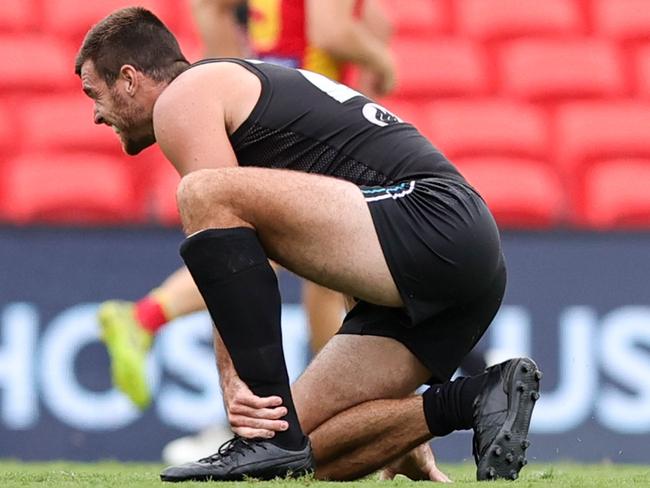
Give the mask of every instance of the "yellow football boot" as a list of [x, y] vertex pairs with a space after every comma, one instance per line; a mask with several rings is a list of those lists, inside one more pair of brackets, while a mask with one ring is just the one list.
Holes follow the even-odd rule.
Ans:
[[142, 410], [148, 407], [151, 401], [151, 393], [146, 374], [146, 360], [152, 345], [153, 339], [152, 334], [141, 326], [136, 319], [134, 312], [134, 303], [125, 301], [108, 301], [101, 304], [98, 310], [98, 317], [101, 330], [101, 338], [108, 350], [111, 366], [112, 379], [114, 386], [125, 394], [138, 408]]

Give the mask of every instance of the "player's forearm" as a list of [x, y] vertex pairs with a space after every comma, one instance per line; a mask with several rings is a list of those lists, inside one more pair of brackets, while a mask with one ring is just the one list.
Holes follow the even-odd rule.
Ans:
[[389, 54], [387, 44], [370, 30], [364, 22], [354, 17], [352, 10], [352, 2], [344, 0], [331, 3], [320, 0], [311, 0], [307, 6], [307, 33], [310, 44], [325, 51], [333, 57], [341, 61], [351, 62], [373, 69], [382, 65]]
[[152, 291], [152, 294], [159, 299], [165, 311], [166, 316], [170, 320], [206, 309], [205, 303], [194, 281], [187, 268], [182, 267], [171, 274], [159, 287]]
[[244, 0], [192, 0], [192, 12], [200, 34], [205, 46], [206, 56], [213, 57], [244, 57], [246, 53], [244, 38], [236, 21], [234, 10]]
[[311, 42], [314, 46], [323, 50], [339, 61], [349, 62], [373, 69], [382, 64], [389, 54], [387, 46], [374, 36], [366, 26], [357, 21], [351, 21], [343, 23], [336, 28], [327, 33], [319, 34], [314, 34], [314, 38]]
[[362, 16], [362, 23], [369, 29], [371, 33], [383, 43], [388, 45], [393, 34], [393, 25], [389, 18], [387, 17], [378, 0], [365, 0]]

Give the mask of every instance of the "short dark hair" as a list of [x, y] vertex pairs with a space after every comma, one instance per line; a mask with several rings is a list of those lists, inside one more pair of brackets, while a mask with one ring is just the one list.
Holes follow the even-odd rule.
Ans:
[[188, 67], [189, 63], [183, 54], [175, 37], [158, 17], [151, 12], [141, 7], [128, 7], [114, 12], [92, 27], [85, 37], [75, 61], [75, 73], [80, 76], [82, 64], [91, 59], [97, 72], [110, 87], [117, 79], [122, 65], [129, 64], [158, 82], [168, 82], [172, 80]]

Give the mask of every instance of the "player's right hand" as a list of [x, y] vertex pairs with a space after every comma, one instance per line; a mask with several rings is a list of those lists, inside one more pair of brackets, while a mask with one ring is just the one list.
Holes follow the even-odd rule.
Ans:
[[394, 60], [388, 52], [381, 60], [379, 64], [372, 69], [370, 69], [366, 79], [364, 81], [362, 76], [360, 82], [367, 85], [360, 90], [369, 92], [369, 96], [372, 98], [384, 96], [390, 93], [394, 88], [396, 84], [396, 68]]
[[429, 480], [434, 482], [451, 483], [450, 478], [437, 467], [432, 449], [428, 443], [423, 443], [385, 467], [380, 474], [380, 480], [393, 480], [397, 474], [403, 475], [415, 481]]
[[229, 422], [234, 433], [245, 438], [272, 438], [276, 432], [287, 430], [288, 426], [287, 420], [281, 420], [287, 413], [287, 409], [282, 404], [282, 400], [279, 396], [263, 397], [256, 396], [239, 377], [234, 376], [223, 387], [223, 393]]

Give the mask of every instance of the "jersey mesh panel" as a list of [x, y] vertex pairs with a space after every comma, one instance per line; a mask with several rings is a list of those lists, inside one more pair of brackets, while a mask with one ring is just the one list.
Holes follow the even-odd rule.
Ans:
[[[337, 151], [326, 144], [320, 143], [295, 132], [284, 130], [271, 129], [255, 124], [247, 132], [243, 139], [236, 145], [242, 166], [257, 166], [287, 169], [332, 176], [342, 178], [353, 182], [358, 185], [386, 185], [394, 183], [388, 177], [360, 162], [348, 156]], [[255, 154], [248, 154], [247, 147], [255, 144]]]

